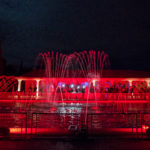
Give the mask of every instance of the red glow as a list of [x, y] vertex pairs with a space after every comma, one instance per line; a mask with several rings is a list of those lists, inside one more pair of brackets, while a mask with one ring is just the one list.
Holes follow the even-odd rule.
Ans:
[[[10, 134], [31, 134], [31, 130], [32, 132], [32, 134], [55, 134], [53, 135], [60, 134], [69, 134], [69, 130], [62, 129], [56, 128], [31, 128], [33, 129], [29, 128], [9, 128], [10, 130]], [[143, 131], [141, 131], [141, 128], [102, 128], [100, 129], [95, 130], [94, 128], [94, 131], [90, 131], [90, 133], [94, 133], [95, 135], [95, 133], [99, 134], [103, 132], [116, 133], [138, 133], [136, 132], [141, 133], [141, 132], [145, 133], [145, 130]], [[144, 129], [146, 129], [144, 128], [142, 128]], [[147, 126], [146, 128], [147, 129]]]
[[[101, 101], [97, 101], [97, 103], [150, 103], [150, 101], [142, 100], [127, 100], [129, 101], [119, 100], [120, 101], [116, 100], [105, 100], [107, 101], [99, 100]], [[46, 102], [50, 103], [52, 103], [55, 101], [51, 100], [48, 101], [44, 100], [29, 100], [31, 101], [23, 100], [0, 100], [0, 102], [8, 102], [12, 103], [10, 102], [26, 103], [48, 103]], [[77, 104], [75, 103], [82, 103], [80, 104], [84, 103], [83, 104], [88, 103], [85, 101], [81, 101], [75, 100], [71, 101], [73, 100], [63, 100], [63, 103], [68, 103], [66, 104], [71, 103]], [[91, 104], [95, 104], [95, 100], [90, 100], [88, 101], [89, 105], [91, 102]], [[62, 103], [62, 100], [57, 100], [56, 103]]]
[[148, 130], [149, 128], [149, 126], [145, 125], [144, 125], [141, 127], [145, 130]]
[[[130, 107], [130, 104], [126, 105], [126, 103], [145, 103], [147, 106], [145, 106], [139, 111], [143, 112], [143, 108], [148, 107], [146, 103], [150, 103], [150, 78], [102, 78], [102, 73], [105, 66], [109, 65], [108, 55], [103, 52], [97, 52], [93, 51], [74, 52], [73, 54], [67, 55], [52, 52], [44, 53], [40, 53], [38, 57], [42, 57], [41, 68], [43, 74], [33, 74], [29, 77], [14, 77], [0, 76], [0, 104], [7, 102], [13, 104], [7, 104], [3, 109], [3, 106], [0, 107], [1, 110], [8, 111], [8, 114], [12, 114], [12, 117], [1, 112], [1, 118], [2, 124], [6, 125], [10, 130], [10, 134], [48, 134], [52, 135], [61, 134], [70, 134], [70, 131], [75, 131], [85, 129], [92, 133], [98, 134], [102, 132], [135, 133], [142, 133], [149, 129], [149, 126], [145, 125], [141, 127], [141, 124], [148, 124], [146, 122], [148, 117], [145, 117], [144, 114], [134, 114], [131, 116], [127, 114], [128, 111], [132, 112], [133, 111], [138, 112], [138, 106]], [[103, 115], [103, 111], [106, 115], [108, 111], [112, 112], [111, 116]], [[24, 113], [23, 118], [16, 114], [14, 114], [17, 112], [22, 115]], [[119, 117], [113, 114], [113, 112], [119, 112]], [[139, 127], [137, 128], [122, 128], [125, 127]], [[115, 105], [113, 104], [106, 106], [110, 103], [115, 103]], [[33, 105], [32, 103], [38, 103]], [[101, 104], [107, 104], [105, 105], [99, 105]], [[119, 128], [112, 128], [117, 127]]]
[[31, 128], [33, 129], [29, 128], [25, 129], [27, 128], [9, 128], [10, 130], [10, 134], [31, 134], [31, 132], [32, 130], [32, 134], [38, 133], [39, 134], [55, 134], [66, 133], [67, 131], [63, 129], [53, 128]]
[[[150, 79], [148, 78], [38, 78], [16, 77], [12, 77], [8, 79], [6, 78], [8, 77], [1, 77], [3, 81], [0, 81], [0, 84], [2, 88], [0, 88], [0, 97], [1, 101], [4, 100], [18, 100], [22, 102], [24, 102], [24, 100], [30, 100], [30, 102], [35, 102], [45, 100], [46, 100], [48, 96], [48, 99], [50, 101], [54, 100], [59, 103], [59, 100], [63, 101], [67, 103], [73, 101], [77, 101], [82, 103], [82, 101], [86, 101], [86, 100], [90, 101], [94, 100], [99, 101], [107, 100], [107, 102], [112, 100], [113, 101], [119, 100], [121, 103], [121, 100], [126, 100], [132, 102], [132, 100], [148, 100], [150, 99], [150, 95], [149, 90], [150, 92], [149, 83]], [[6, 82], [9, 81], [5, 86], [3, 86], [4, 82]], [[11, 88], [12, 91], [7, 91], [7, 89]], [[19, 83], [19, 85], [17, 85], [17, 84], [17, 79]], [[20, 82], [24, 83], [25, 84], [20, 84]], [[12, 86], [8, 87], [10, 83], [11, 85]]]

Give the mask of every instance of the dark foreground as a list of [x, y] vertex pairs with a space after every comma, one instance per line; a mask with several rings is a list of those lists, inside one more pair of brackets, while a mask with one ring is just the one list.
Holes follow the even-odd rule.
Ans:
[[0, 140], [0, 150], [84, 150], [82, 149], [89, 150], [149, 150], [150, 148], [150, 140], [148, 139], [141, 139], [131, 138], [125, 139], [127, 138], [120, 138], [108, 137], [102, 138], [102, 137], [97, 139], [79, 140], [73, 140], [69, 139], [65, 140], [53, 140], [34, 140], [16, 141], [4, 140]]

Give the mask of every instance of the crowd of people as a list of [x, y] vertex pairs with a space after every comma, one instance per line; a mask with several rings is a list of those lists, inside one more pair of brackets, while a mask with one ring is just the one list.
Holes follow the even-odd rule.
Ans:
[[150, 91], [150, 86], [149, 88], [145, 82], [139, 82], [141, 83], [135, 82], [133, 82], [130, 86], [128, 82], [122, 82], [124, 83], [118, 82], [114, 82], [112, 85], [110, 82], [106, 82], [102, 84], [97, 83], [93, 84], [94, 83], [90, 83], [88, 86], [79, 84], [73, 85], [73, 84], [61, 86], [57, 86], [57, 90], [58, 94], [59, 92], [66, 93], [64, 92], [75, 93], [87, 93], [85, 92], [92, 93], [149, 93]]
[[34, 96], [39, 95], [37, 96], [42, 96], [50, 94], [51, 96], [60, 97], [60, 96], [66, 99], [87, 99], [87, 97], [92, 99], [96, 97], [98, 99], [150, 99], [150, 88], [147, 84], [146, 82], [133, 82], [129, 84], [129, 82], [119, 82], [113, 81], [115, 82], [106, 81], [104, 82], [93, 82], [87, 83], [89, 82], [79, 83], [71, 83], [67, 84], [63, 82], [55, 84], [52, 83], [48, 84], [41, 83], [40, 82], [39, 87], [38, 91], [35, 83], [28, 84], [28, 87], [24, 84], [21, 85], [21, 91], [17, 91], [17, 85], [16, 88], [12, 88], [13, 90], [8, 92], [21, 96], [20, 95]]

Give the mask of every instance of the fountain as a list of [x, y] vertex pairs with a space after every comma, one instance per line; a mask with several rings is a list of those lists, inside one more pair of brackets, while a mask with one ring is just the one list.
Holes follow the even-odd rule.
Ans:
[[[141, 103], [150, 99], [149, 88], [149, 83], [150, 79], [148, 78], [139, 79], [135, 78], [103, 78], [103, 70], [110, 66], [108, 55], [103, 52], [97, 51], [99, 52], [92, 51], [75, 52], [69, 55], [58, 53], [51, 52], [45, 53], [40, 53], [37, 58], [35, 68], [35, 72], [37, 69], [42, 71], [40, 78], [37, 73], [34, 77], [30, 77], [24, 76], [20, 77], [6, 76], [0, 76], [0, 101], [1, 105], [0, 110], [1, 112], [20, 113], [27, 113], [27, 119], [30, 120], [26, 125], [31, 126], [30, 121], [35, 122], [38, 120], [41, 121], [43, 126], [47, 126], [44, 123], [48, 120], [52, 120], [54, 121], [47, 125], [50, 126], [47, 130], [52, 126], [53, 128], [58, 125], [55, 130], [62, 129], [63, 128], [68, 130], [64, 132], [71, 131], [70, 132], [74, 133], [74, 129], [80, 131], [79, 135], [83, 133], [86, 134], [86, 128], [90, 119], [91, 123], [93, 118], [93, 122], [108, 120], [108, 116], [103, 117], [97, 116], [89, 118], [91, 113], [97, 114], [110, 113], [119, 113], [138, 112], [149, 111], [149, 104], [143, 105], [142, 104], [142, 108], [139, 108], [138, 104]], [[14, 117], [15, 123], [18, 117]], [[40, 132], [44, 132], [42, 128], [40, 128]], [[46, 118], [47, 113], [51, 115]], [[134, 101], [138, 101], [138, 103], [134, 103]], [[125, 118], [124, 115], [121, 119]], [[55, 125], [55, 120], [57, 122]], [[109, 125], [105, 123], [106, 126]]]
[[[49, 101], [53, 101], [50, 105], [52, 106], [57, 105], [54, 107], [58, 107], [58, 104], [56, 104], [57, 99], [60, 99], [62, 105], [62, 109], [59, 110], [62, 114], [62, 112], [67, 113], [65, 112], [69, 111], [69, 113], [73, 113], [77, 112], [82, 114], [83, 116], [84, 114], [84, 123], [88, 122], [87, 121], [86, 115], [88, 111], [88, 103], [90, 92], [93, 88], [94, 97], [93, 98], [95, 101], [96, 108], [98, 108], [97, 105], [95, 86], [95, 82], [100, 80], [102, 76], [102, 72], [104, 67], [109, 64], [109, 62], [108, 55], [103, 52], [98, 51], [97, 53], [92, 50], [88, 52], [87, 51], [79, 52], [80, 53], [74, 52], [73, 54], [67, 55], [55, 53], [54, 52], [42, 53], [39, 54], [39, 58], [42, 57], [42, 61], [40, 61], [40, 64], [45, 64], [43, 65], [40, 66], [45, 69], [45, 75], [48, 79], [47, 80], [46, 85], [41, 85], [47, 87], [47, 98], [45, 98]], [[81, 112], [77, 111], [80, 104], [81, 99], [86, 101], [86, 102], [85, 106], [81, 106], [81, 107], [85, 107], [85, 110], [80, 110]], [[67, 100], [71, 102], [69, 104], [65, 104], [66, 99]], [[59, 82], [55, 82], [56, 78], [59, 78], [60, 80]], [[83, 78], [86, 82], [80, 82]], [[80, 72], [81, 77], [77, 76]], [[58, 112], [58, 109], [54, 110]], [[74, 101], [78, 101], [79, 102], [74, 102]], [[66, 78], [70, 78], [70, 80], [68, 79]], [[53, 111], [54, 109], [51, 109]], [[73, 104], [74, 106], [71, 105]]]
[[[14, 77], [0, 76], [0, 86], [1, 98], [7, 99], [11, 99], [17, 100], [18, 103], [21, 99], [27, 102], [25, 106], [27, 110], [33, 101], [30, 100], [38, 100], [37, 102], [41, 100], [45, 100], [50, 106], [55, 105], [62, 104], [63, 108], [58, 111], [65, 112], [71, 112], [68, 110], [64, 110], [65, 105], [72, 105], [71, 107], [78, 105], [78, 107], [83, 106], [84, 101], [85, 111], [87, 114], [88, 110], [88, 106], [91, 105], [91, 108], [94, 108], [93, 111], [101, 112], [101, 109], [98, 108], [98, 105], [102, 105], [98, 102], [101, 100], [112, 100], [123, 99], [125, 103], [127, 99], [134, 98], [139, 99], [142, 95], [136, 94], [125, 94], [131, 92], [131, 85], [135, 87], [136, 86], [138, 87], [137, 90], [140, 91], [144, 89], [148, 90], [147, 88], [149, 80], [144, 78], [145, 82], [141, 81], [137, 82], [137, 79], [115, 78], [103, 78], [103, 69], [109, 66], [109, 60], [108, 55], [103, 52], [98, 51], [98, 53], [92, 50], [90, 51], [75, 52], [69, 55], [64, 54], [56, 52], [40, 53], [37, 58], [36, 63], [35, 69], [41, 69], [44, 75], [40, 77], [31, 78], [27, 77]], [[113, 111], [124, 112], [128, 112], [126, 104], [117, 103], [117, 105], [113, 105], [109, 111]], [[148, 95], [143, 94], [144, 99], [148, 99]], [[57, 112], [57, 108], [51, 110]], [[75, 111], [79, 113], [79, 110], [72, 109]], [[16, 104], [20, 107], [21, 103]], [[107, 104], [110, 105], [110, 103]]]

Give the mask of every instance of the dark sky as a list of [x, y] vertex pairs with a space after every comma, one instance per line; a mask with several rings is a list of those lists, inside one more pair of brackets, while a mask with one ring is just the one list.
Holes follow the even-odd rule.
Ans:
[[0, 0], [0, 38], [2, 41], [3, 55], [8, 62], [18, 66], [22, 58], [25, 65], [28, 66], [34, 65], [35, 59], [39, 52], [43, 52], [48, 50], [59, 51], [63, 53], [70, 53], [75, 51], [90, 50], [104, 50], [109, 55], [111, 63], [111, 68], [118, 69], [133, 69], [150, 70], [150, 30], [150, 2], [142, 0]]

